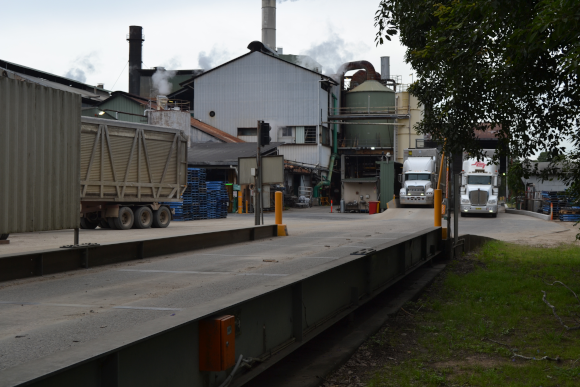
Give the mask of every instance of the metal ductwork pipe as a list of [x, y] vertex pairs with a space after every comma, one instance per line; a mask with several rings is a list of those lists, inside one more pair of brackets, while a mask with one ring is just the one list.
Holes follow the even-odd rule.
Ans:
[[385, 56], [381, 57], [381, 79], [390, 79], [390, 57], [388, 56]]
[[[348, 62], [341, 65], [336, 74], [332, 76], [334, 80], [340, 83], [340, 87], [341, 93], [344, 89], [344, 79], [345, 73], [349, 71], [354, 70], [364, 69], [366, 72], [367, 80], [380, 80], [379, 76], [376, 72], [373, 65], [370, 62], [362, 60], [363, 61], [358, 61]], [[341, 97], [341, 105], [343, 99]]]
[[262, 0], [262, 43], [275, 52], [276, 48], [276, 0]]
[[127, 40], [129, 43], [129, 93], [136, 95], [140, 95], [140, 71], [142, 67], [142, 48], [144, 37], [141, 26], [130, 26], [129, 34], [127, 36]]

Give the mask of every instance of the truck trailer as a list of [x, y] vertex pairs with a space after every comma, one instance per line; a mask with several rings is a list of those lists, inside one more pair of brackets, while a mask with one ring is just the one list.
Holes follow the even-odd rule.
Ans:
[[498, 187], [500, 183], [500, 178], [498, 173], [499, 167], [491, 162], [495, 150], [484, 150], [485, 157], [483, 159], [471, 158], [465, 158], [463, 162], [463, 166], [460, 191], [461, 197], [461, 216], [463, 217], [469, 214], [487, 214], [492, 217], [497, 217], [498, 209]]
[[187, 135], [181, 130], [142, 124], [87, 117], [82, 117], [80, 130], [81, 154], [80, 168], [81, 228], [92, 229], [97, 227], [124, 230], [134, 228], [167, 227], [172, 219], [172, 212], [167, 203], [182, 201], [181, 197], [187, 186]]
[[440, 166], [441, 157], [439, 151], [434, 148], [422, 148], [418, 149], [404, 149], [404, 161], [402, 175], [398, 175], [402, 186], [399, 193], [399, 198], [401, 206], [408, 205], [423, 205], [432, 207], [434, 203], [434, 190], [437, 184]]

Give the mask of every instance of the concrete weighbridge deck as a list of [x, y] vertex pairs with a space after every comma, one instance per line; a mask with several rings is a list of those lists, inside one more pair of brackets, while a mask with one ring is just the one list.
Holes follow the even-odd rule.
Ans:
[[[291, 228], [289, 237], [277, 237], [149, 259], [4, 283], [0, 284], [0, 386], [31, 385], [87, 386], [126, 385], [218, 386], [229, 372], [198, 372], [197, 319], [232, 313], [237, 318], [236, 356], [258, 359], [261, 365], [276, 361], [412, 270], [427, 262], [441, 250], [440, 229], [429, 227], [419, 231], [415, 225], [393, 224], [367, 216], [348, 216], [344, 215], [323, 224], [312, 222], [309, 226]], [[240, 385], [253, 376], [251, 371], [237, 377], [231, 385]]]

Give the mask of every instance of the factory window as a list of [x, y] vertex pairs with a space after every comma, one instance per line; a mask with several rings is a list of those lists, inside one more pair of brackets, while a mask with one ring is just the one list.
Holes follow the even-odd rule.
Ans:
[[250, 128], [238, 128], [237, 130], [238, 136], [257, 136], [257, 129], [256, 127], [252, 127]]
[[293, 133], [292, 129], [294, 128], [290, 127], [282, 127], [282, 136], [285, 137], [292, 137]]
[[327, 127], [321, 126], [321, 141], [322, 145], [330, 145], [330, 139], [329, 130]]
[[316, 138], [316, 126], [305, 126], [304, 129], [304, 143], [310, 144], [317, 143]]

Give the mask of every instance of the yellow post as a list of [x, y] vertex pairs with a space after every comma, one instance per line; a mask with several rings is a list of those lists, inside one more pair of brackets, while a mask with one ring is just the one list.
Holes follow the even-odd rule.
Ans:
[[283, 196], [282, 192], [278, 191], [276, 192], [275, 193], [275, 224], [279, 225], [282, 224], [282, 210], [283, 210], [282, 206]]
[[279, 191], [275, 193], [275, 223], [277, 226], [277, 236], [288, 236], [288, 233], [286, 225], [282, 224], [283, 201], [283, 193]]
[[434, 192], [434, 226], [437, 227], [441, 227], [441, 221], [442, 199], [442, 191], [439, 189], [435, 189]]
[[241, 214], [243, 213], [243, 203], [242, 192], [240, 191], [238, 191], [238, 213]]

